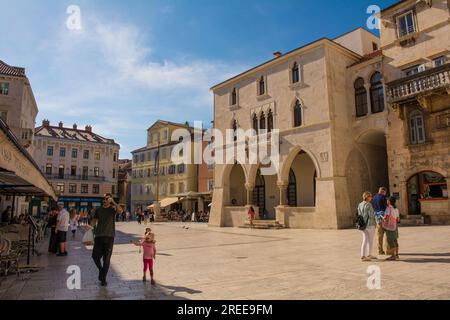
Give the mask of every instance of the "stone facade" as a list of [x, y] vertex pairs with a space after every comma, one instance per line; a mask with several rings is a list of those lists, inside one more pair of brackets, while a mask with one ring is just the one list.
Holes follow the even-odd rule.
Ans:
[[[38, 109], [30, 82], [25, 72], [25, 68], [11, 66], [0, 60], [0, 118], [2, 118], [17, 138], [22, 146], [32, 155], [34, 151], [34, 145], [33, 147], [35, 121], [38, 111]], [[14, 206], [18, 214], [24, 213], [28, 213], [29, 207], [29, 199], [22, 197], [16, 197], [16, 202]], [[12, 196], [5, 196], [0, 198], [0, 211], [8, 206], [12, 206]]]
[[87, 126], [82, 129], [74, 125], [70, 127], [64, 127], [61, 121], [58, 126], [52, 126], [48, 120], [44, 120], [41, 126], [37, 127], [35, 131], [35, 159], [41, 170], [52, 184], [58, 195], [60, 202], [64, 203], [67, 208], [75, 208], [80, 211], [87, 211], [96, 206], [101, 206], [103, 194], [111, 193], [118, 202], [118, 172], [119, 168], [118, 159], [120, 147], [114, 140], [105, 138], [93, 132], [92, 126]]
[[[405, 191], [407, 179], [415, 172], [432, 171], [442, 174], [443, 182], [448, 177], [449, 145], [447, 122], [448, 98], [446, 90], [438, 91], [444, 95], [426, 98], [436, 111], [430, 117], [428, 134], [433, 142], [408, 147], [403, 138], [408, 136], [407, 122], [399, 117], [387, 103], [386, 83], [399, 78], [403, 73], [392, 67], [396, 61], [406, 59], [411, 63], [419, 59], [429, 59], [448, 54], [448, 9], [446, 1], [433, 1], [432, 7], [420, 7], [417, 20], [424, 20], [416, 49], [408, 47], [408, 54], [399, 52], [403, 47], [393, 43], [392, 30], [386, 30], [386, 17], [394, 11], [400, 11], [406, 6], [424, 6], [413, 1], [404, 1], [383, 12], [381, 39], [362, 29], [355, 30], [335, 39], [322, 39], [284, 54], [277, 54], [275, 58], [213, 87], [215, 128], [223, 132], [230, 128], [259, 129], [269, 126], [269, 116], [274, 129], [280, 129], [280, 167], [276, 175], [262, 176], [258, 173], [262, 164], [215, 164], [215, 187], [210, 222], [212, 226], [239, 226], [245, 222], [247, 209], [252, 205], [260, 214], [260, 218], [274, 219], [290, 228], [322, 228], [333, 229], [350, 227], [362, 194], [366, 190], [377, 192], [379, 186], [384, 186], [401, 199], [400, 208], [403, 215], [408, 215]], [[448, 212], [448, 195], [430, 204], [431, 199], [424, 199], [422, 207], [441, 215], [431, 222], [447, 221], [444, 217]], [[441, 79], [448, 82], [448, 70]], [[432, 128], [431, 123], [441, 127]]]
[[[391, 191], [400, 195], [400, 212], [412, 214], [423, 214], [430, 223], [450, 223], [450, 202], [448, 195], [450, 172], [450, 101], [449, 93], [450, 85], [450, 25], [449, 2], [445, 0], [435, 0], [429, 3], [409, 0], [402, 2], [383, 11], [381, 17], [382, 22], [381, 26], [384, 76], [387, 87], [387, 100], [391, 109], [388, 119], [389, 126], [388, 149]], [[401, 20], [408, 21], [409, 29], [405, 31], [401, 26]]]

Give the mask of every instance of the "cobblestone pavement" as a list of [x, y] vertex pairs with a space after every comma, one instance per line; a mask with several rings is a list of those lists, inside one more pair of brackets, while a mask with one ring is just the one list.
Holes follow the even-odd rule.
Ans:
[[[158, 253], [155, 264], [156, 286], [142, 282], [142, 263], [139, 248], [130, 244], [130, 240], [141, 235], [146, 227], [131, 223], [117, 223], [117, 234], [107, 288], [99, 287], [97, 279], [98, 274], [91, 258], [92, 247], [86, 247], [80, 243], [81, 231], [77, 236], [77, 240], [70, 242], [69, 257], [49, 256], [45, 253], [33, 259], [33, 263], [43, 267], [40, 272], [14, 277], [0, 278], [0, 299], [56, 299], [60, 300], [85, 299], [255, 299], [450, 299], [450, 226], [406, 227], [400, 229], [400, 249], [401, 261], [390, 262], [381, 260], [363, 264], [359, 258], [361, 235], [357, 230], [264, 230], [209, 227], [203, 224], [156, 223], [151, 226], [156, 234]], [[69, 265], [77, 265], [81, 267], [82, 290], [68, 290], [66, 283], [69, 276], [66, 271]], [[367, 288], [367, 269], [371, 264], [381, 267], [381, 290], [371, 290]]]

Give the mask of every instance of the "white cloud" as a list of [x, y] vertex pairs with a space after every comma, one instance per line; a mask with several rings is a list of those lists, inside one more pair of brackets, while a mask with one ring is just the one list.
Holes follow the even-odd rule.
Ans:
[[210, 121], [212, 116], [212, 94], [208, 89], [214, 84], [235, 74], [238, 70], [222, 62], [188, 56], [174, 58], [168, 57], [159, 61], [155, 58], [158, 48], [151, 47], [148, 43], [150, 34], [144, 33], [132, 24], [108, 23], [84, 15], [83, 32], [72, 33], [65, 28], [61, 29], [56, 39], [48, 39], [41, 49], [51, 56], [52, 65], [48, 67], [57, 78], [54, 85], [46, 87], [41, 93], [39, 102], [40, 118], [49, 118], [52, 122], [61, 120], [67, 123], [88, 123], [94, 126], [94, 131], [109, 138], [113, 138], [123, 146], [121, 156], [126, 156], [129, 151], [145, 143], [146, 135], [145, 131], [157, 118], [180, 122], [200, 120]]

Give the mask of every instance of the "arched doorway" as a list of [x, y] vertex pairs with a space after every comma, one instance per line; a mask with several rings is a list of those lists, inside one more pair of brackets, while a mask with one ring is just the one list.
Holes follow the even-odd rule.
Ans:
[[409, 178], [407, 182], [408, 204], [408, 215], [421, 215], [421, 201], [428, 201], [448, 199], [448, 195], [447, 182], [444, 176], [436, 172], [430, 171], [424, 171], [415, 174]]
[[232, 168], [230, 173], [229, 180], [229, 205], [236, 206], [245, 206], [246, 204], [245, 174], [243, 168], [240, 164], [235, 164]]
[[315, 182], [317, 175], [316, 168], [310, 156], [305, 151], [300, 151], [293, 160], [289, 172], [289, 181], [287, 194], [288, 206], [299, 207], [315, 207], [316, 197], [316, 182]]
[[253, 203], [254, 205], [259, 207], [260, 213], [264, 212], [266, 210], [265, 193], [265, 182], [264, 178], [261, 174], [260, 170], [258, 170], [257, 173], [255, 182], [255, 186], [253, 192]]

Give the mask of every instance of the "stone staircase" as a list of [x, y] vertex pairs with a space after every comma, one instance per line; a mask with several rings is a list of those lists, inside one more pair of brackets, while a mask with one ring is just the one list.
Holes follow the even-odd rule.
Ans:
[[400, 221], [400, 226], [423, 226], [425, 225], [424, 221], [424, 217], [420, 215], [407, 215], [406, 217], [402, 217]]
[[286, 228], [276, 220], [254, 220], [253, 222], [253, 226], [250, 225], [249, 221], [246, 221], [244, 225], [242, 226], [240, 226], [240, 228], [244, 228], [263, 229], [281, 229]]

